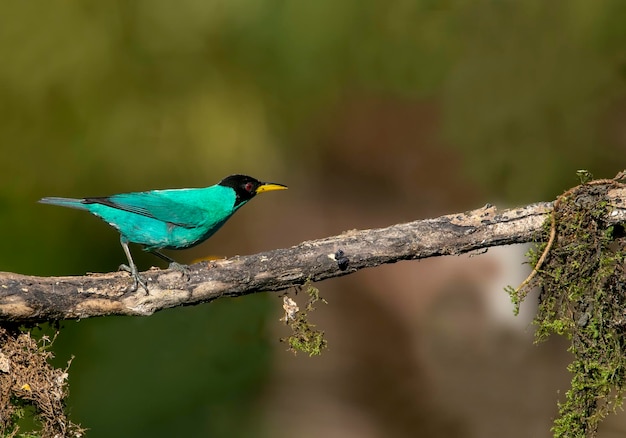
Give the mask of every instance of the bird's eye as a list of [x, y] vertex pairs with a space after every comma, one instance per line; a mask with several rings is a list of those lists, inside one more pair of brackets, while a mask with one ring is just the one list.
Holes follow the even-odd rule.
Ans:
[[254, 184], [251, 182], [247, 182], [244, 187], [247, 192], [252, 193], [254, 189]]

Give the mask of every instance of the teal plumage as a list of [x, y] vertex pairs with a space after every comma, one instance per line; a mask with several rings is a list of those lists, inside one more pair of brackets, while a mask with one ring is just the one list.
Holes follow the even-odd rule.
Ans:
[[115, 195], [105, 198], [70, 199], [66, 198], [44, 198], [39, 202], [86, 210], [99, 217], [118, 230], [127, 241], [144, 245], [146, 249], [181, 249], [188, 248], [205, 240], [218, 230], [245, 202], [235, 206], [235, 194], [233, 189], [216, 185], [211, 187], [198, 189], [185, 189], [159, 190]]
[[201, 243], [210, 237], [240, 208], [257, 194], [265, 191], [287, 189], [284, 185], [272, 183], [264, 183], [245, 175], [230, 175], [215, 185], [204, 188], [158, 190], [120, 194], [104, 197], [78, 199], [51, 197], [43, 198], [38, 202], [85, 210], [104, 220], [119, 231], [121, 243], [129, 262], [129, 266], [122, 265], [122, 268], [129, 270], [135, 279], [134, 290], [140, 285], [147, 290], [147, 286], [139, 276], [128, 248], [128, 242], [140, 244], [147, 250], [171, 262], [174, 261], [155, 250], [162, 249], [185, 249]]

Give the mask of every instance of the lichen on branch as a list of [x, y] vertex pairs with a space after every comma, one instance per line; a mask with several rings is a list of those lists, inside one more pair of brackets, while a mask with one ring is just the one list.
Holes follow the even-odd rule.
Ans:
[[[53, 341], [44, 336], [37, 340], [28, 332], [23, 332], [15, 328], [11, 329], [0, 327], [0, 435], [4, 437], [23, 436], [38, 436], [43, 438], [64, 437], [80, 437], [84, 435], [84, 429], [69, 420], [66, 413], [65, 405], [68, 394], [67, 380], [68, 376], [67, 369], [54, 368], [48, 361], [54, 356], [50, 349]], [[30, 431], [27, 435], [20, 433], [18, 424], [23, 417], [32, 417], [40, 430]]]

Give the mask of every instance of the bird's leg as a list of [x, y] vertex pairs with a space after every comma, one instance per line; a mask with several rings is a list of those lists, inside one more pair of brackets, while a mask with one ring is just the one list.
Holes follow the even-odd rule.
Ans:
[[190, 273], [190, 269], [188, 265], [180, 264], [178, 263], [168, 256], [158, 251], [153, 249], [147, 250], [154, 255], [160, 258], [169, 263], [169, 269], [177, 270], [181, 272], [189, 278]]
[[176, 263], [173, 259], [166, 255], [154, 249], [143, 249], [148, 251], [152, 254], [156, 256], [169, 263], [169, 264]]
[[122, 237], [121, 236], [120, 241], [129, 263], [129, 265], [124, 264], [120, 265], [119, 269], [126, 271], [130, 273], [134, 280], [134, 284], [129, 291], [134, 293], [138, 288], [140, 285], [146, 292], [148, 294], [148, 290], [147, 283], [140, 277], [136, 266], [133, 260], [129, 249], [127, 240]]

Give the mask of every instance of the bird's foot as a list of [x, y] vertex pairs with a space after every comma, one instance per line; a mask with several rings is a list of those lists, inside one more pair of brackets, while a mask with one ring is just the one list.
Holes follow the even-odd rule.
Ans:
[[168, 269], [170, 269], [175, 270], [181, 272], [182, 276], [186, 278], [188, 280], [190, 277], [191, 273], [191, 269], [189, 265], [181, 264], [178, 263], [174, 261], [173, 261], [169, 263]]
[[135, 266], [129, 266], [125, 264], [119, 265], [119, 270], [129, 272], [133, 278], [134, 282], [132, 286], [129, 288], [128, 292], [133, 292], [137, 291], [138, 287], [141, 286], [145, 290], [146, 294], [149, 294], [147, 283], [148, 282], [142, 279], [137, 270]]

